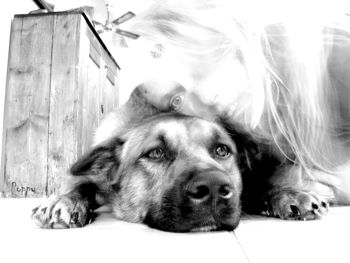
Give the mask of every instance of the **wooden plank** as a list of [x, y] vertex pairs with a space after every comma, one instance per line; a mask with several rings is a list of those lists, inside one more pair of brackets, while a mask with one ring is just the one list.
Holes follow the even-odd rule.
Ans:
[[79, 45], [78, 62], [77, 60], [79, 70], [77, 78], [78, 78], [77, 84], [78, 94], [79, 99], [78, 99], [77, 122], [78, 122], [77, 129], [77, 158], [87, 151], [88, 147], [86, 144], [87, 138], [87, 132], [85, 126], [85, 121], [87, 117], [86, 106], [86, 95], [88, 91], [88, 68], [87, 64], [90, 59], [90, 44], [88, 39], [85, 34], [87, 26], [83, 18], [80, 23], [79, 34]]
[[104, 116], [108, 113], [112, 111], [113, 111], [114, 107], [114, 87], [107, 79], [105, 87], [103, 89], [103, 96], [104, 112]]
[[49, 166], [48, 173], [48, 194], [58, 194], [63, 191], [65, 182], [67, 177], [67, 172], [71, 164], [77, 159], [78, 145], [77, 133], [79, 122], [77, 121], [79, 92], [77, 82], [77, 73], [78, 69], [77, 65], [79, 50], [79, 38], [81, 15], [73, 14], [60, 14], [54, 16], [54, 29], [55, 31], [53, 41], [52, 64], [50, 106], [49, 141], [49, 151], [48, 162]]
[[[92, 143], [94, 130], [97, 128], [100, 122], [106, 114], [114, 108], [115, 93], [106, 78], [107, 72], [106, 67], [110, 69], [101, 55], [105, 51], [93, 34], [87, 24], [83, 23], [81, 25], [80, 47], [79, 64], [80, 73], [79, 74], [79, 85], [82, 92], [80, 99], [81, 105], [81, 116], [82, 122], [80, 127], [82, 127], [81, 136], [81, 143], [79, 144], [81, 148], [81, 153], [86, 152], [90, 147]], [[113, 63], [113, 70], [118, 70], [117, 66], [111, 59], [109, 63]]]
[[[102, 120], [105, 115], [112, 110], [115, 106], [119, 105], [119, 94], [116, 83], [117, 79], [117, 73], [119, 70], [119, 66], [111, 56], [109, 52], [105, 47], [94, 31], [89, 27], [87, 27], [86, 34], [90, 42], [90, 58], [100, 67], [99, 74], [100, 84], [98, 88], [99, 92], [99, 98], [97, 111], [98, 113], [98, 123]], [[88, 124], [87, 133], [91, 133], [98, 127], [94, 124], [95, 119], [91, 120], [87, 120]], [[88, 81], [88, 85], [92, 85], [91, 86], [93, 90], [88, 89], [90, 93], [94, 91], [94, 79], [92, 82]], [[92, 74], [96, 74], [95, 73], [93, 68], [91, 64], [89, 67]], [[97, 103], [90, 99], [89, 104], [91, 110], [92, 103]], [[93, 117], [95, 113], [90, 113], [89, 118]], [[91, 141], [91, 136], [88, 135], [88, 141], [92, 142]]]
[[113, 87], [115, 84], [115, 74], [111, 69], [110, 67], [107, 67], [107, 71], [106, 76], [107, 78], [110, 82]]
[[14, 80], [13, 75], [11, 68], [14, 68], [15, 66], [20, 64], [20, 56], [15, 52], [13, 50], [19, 51], [21, 47], [22, 20], [23, 19], [17, 19], [12, 21], [11, 28], [10, 41], [8, 61], [7, 81], [6, 86], [5, 97], [3, 127], [2, 150], [1, 172], [0, 177], [0, 187], [1, 195], [5, 196], [5, 179], [6, 155], [6, 134], [7, 126], [10, 124], [7, 122], [11, 120], [9, 111], [12, 108], [9, 108], [10, 103], [11, 93], [10, 93], [14, 88], [10, 89], [8, 85], [13, 85]]
[[88, 123], [88, 132], [89, 133], [87, 144], [91, 145], [93, 137], [92, 135], [94, 131], [98, 126], [104, 115], [105, 110], [104, 109], [105, 107], [103, 99], [103, 90], [106, 84], [105, 78], [106, 70], [106, 63], [103, 54], [106, 52], [99, 39], [97, 39], [95, 34], [91, 28], [87, 27], [86, 34], [90, 42], [90, 58], [97, 64], [98, 68], [97, 70], [90, 62], [89, 65], [89, 70], [92, 77], [89, 82], [88, 101], [88, 106], [90, 110]]
[[[8, 89], [9, 84], [12, 81], [10, 71], [9, 69], [7, 73], [7, 78], [5, 96], [3, 124], [2, 143], [1, 167], [0, 176], [0, 195], [5, 196], [4, 190], [5, 178], [5, 166], [6, 157], [5, 159], [6, 151], [6, 125], [9, 118], [7, 118], [9, 106], [9, 101], [10, 95]], [[8, 69], [13, 65], [19, 65], [19, 56], [12, 52], [11, 51], [12, 49], [16, 50], [20, 50], [21, 42], [22, 20], [19, 19], [12, 21], [11, 28], [10, 40], [8, 62]]]
[[116, 76], [109, 65], [107, 65], [106, 68], [105, 78], [104, 79], [106, 80], [104, 85], [103, 86], [103, 99], [105, 107], [105, 115], [113, 110], [115, 106], [115, 96], [118, 96], [117, 92], [116, 83]]
[[119, 69], [116, 73], [115, 80], [116, 78], [116, 83], [113, 87], [113, 108], [115, 108], [119, 107], [119, 73]]
[[107, 52], [104, 52], [103, 57], [105, 61], [108, 66], [109, 69], [115, 76], [119, 70], [120, 70], [118, 65], [113, 61], [115, 60], [111, 58]]
[[101, 65], [101, 56], [98, 50], [92, 45], [90, 45], [90, 50], [89, 55], [91, 59], [95, 62], [98, 67], [102, 66]]
[[98, 123], [100, 124], [106, 113], [106, 109], [107, 105], [106, 104], [105, 91], [107, 82], [108, 82], [106, 78], [107, 70], [108, 67], [105, 62], [101, 57], [102, 63], [102, 67], [100, 68], [99, 75], [99, 95], [98, 108], [99, 106], [98, 113]]
[[[18, 197], [33, 197], [42, 196], [45, 192], [46, 184], [47, 162], [48, 123], [50, 75], [50, 66], [52, 42], [52, 35], [53, 21], [51, 17], [46, 17], [43, 19], [37, 17], [21, 18], [13, 20], [13, 36], [11, 36], [11, 44], [9, 60], [6, 111], [5, 114], [6, 122], [4, 123], [5, 131], [5, 163], [4, 188], [5, 196]], [[45, 45], [41, 44], [45, 39]]]
[[93, 60], [88, 60], [88, 80], [87, 91], [85, 95], [86, 97], [86, 102], [85, 106], [86, 110], [86, 114], [84, 126], [86, 130], [87, 138], [86, 142], [87, 148], [92, 144], [93, 134], [99, 123], [99, 115], [100, 107], [99, 105], [100, 95], [99, 91], [100, 87], [100, 68], [96, 66]]

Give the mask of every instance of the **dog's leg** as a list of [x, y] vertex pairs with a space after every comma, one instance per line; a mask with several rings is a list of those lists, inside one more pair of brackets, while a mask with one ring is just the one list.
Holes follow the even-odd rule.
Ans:
[[91, 222], [93, 218], [93, 210], [98, 207], [96, 200], [97, 186], [93, 183], [86, 182], [75, 186], [70, 192], [59, 196], [52, 196], [39, 206], [33, 209], [32, 214], [32, 218], [36, 224], [42, 228], [70, 228], [81, 227]]
[[118, 153], [123, 143], [119, 138], [113, 138], [95, 147], [94, 147], [73, 164], [70, 170], [72, 176], [71, 180], [76, 182], [69, 185], [73, 185], [68, 192], [57, 197], [51, 197], [38, 207], [33, 210], [32, 215], [33, 220], [42, 228], [68, 228], [81, 227], [91, 222], [93, 215], [93, 210], [106, 203], [106, 198], [109, 192], [109, 186], [115, 180], [116, 172], [119, 166]]
[[331, 186], [314, 179], [312, 175], [307, 173], [299, 165], [291, 165], [280, 168], [270, 180], [272, 187], [266, 194], [264, 198], [266, 209], [264, 213], [269, 216], [275, 216], [283, 219], [302, 220], [312, 220], [321, 218], [328, 210], [329, 204], [327, 203], [334, 198], [334, 193]]

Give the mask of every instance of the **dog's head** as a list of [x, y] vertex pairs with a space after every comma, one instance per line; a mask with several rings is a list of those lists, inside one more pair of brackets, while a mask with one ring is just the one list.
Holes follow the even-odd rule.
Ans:
[[238, 224], [240, 216], [240, 196], [242, 188], [241, 175], [238, 167], [237, 154], [237, 147], [229, 134], [220, 125], [199, 118], [173, 114], [162, 114], [152, 117], [135, 126], [123, 135], [97, 146], [89, 153], [80, 159], [71, 169], [72, 175], [87, 175], [91, 178], [100, 178], [91, 180], [100, 181], [101, 189], [106, 192], [117, 218], [131, 222], [142, 222], [154, 228], [175, 232], [222, 230], [233, 230]]

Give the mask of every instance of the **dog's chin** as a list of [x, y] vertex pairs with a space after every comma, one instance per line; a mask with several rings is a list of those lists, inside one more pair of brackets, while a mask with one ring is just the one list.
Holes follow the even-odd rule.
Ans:
[[225, 225], [211, 224], [207, 224], [196, 226], [190, 229], [188, 232], [193, 232], [191, 233], [200, 232], [205, 232], [222, 231], [232, 231], [238, 226], [238, 222], [237, 224], [231, 225]]
[[229, 218], [225, 220], [221, 219], [215, 220], [212, 218], [205, 220], [198, 221], [198, 220], [191, 221], [178, 219], [174, 221], [174, 218], [155, 218], [149, 215], [145, 218], [144, 223], [150, 227], [163, 231], [169, 232], [184, 233], [189, 233], [187, 232], [194, 233], [206, 232], [223, 231], [234, 231], [237, 227], [240, 220], [240, 216], [236, 214]]
[[229, 224], [225, 225], [221, 224], [211, 223], [209, 224], [197, 224], [190, 226], [185, 226], [167, 225], [165, 228], [164, 225], [148, 225], [151, 227], [160, 230], [168, 232], [183, 233], [200, 233], [207, 232], [228, 231], [234, 231], [234, 229], [238, 226], [238, 222], [237, 224]]
[[189, 230], [189, 232], [207, 232], [216, 231], [218, 228], [218, 226], [214, 224], [208, 224], [210, 225], [206, 225], [195, 227]]

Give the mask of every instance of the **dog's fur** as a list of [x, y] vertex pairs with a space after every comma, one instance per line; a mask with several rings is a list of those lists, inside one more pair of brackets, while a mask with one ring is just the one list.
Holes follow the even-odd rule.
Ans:
[[[237, 226], [240, 214], [241, 175], [238, 166], [239, 156], [236, 145], [222, 127], [213, 123], [189, 116], [174, 114], [161, 114], [149, 118], [137, 124], [121, 135], [112, 138], [94, 148], [71, 167], [72, 175], [79, 177], [71, 191], [55, 200], [47, 209], [47, 203], [35, 211], [34, 218], [42, 227], [64, 227], [81, 226], [85, 224], [89, 218], [89, 211], [103, 204], [110, 204], [117, 218], [131, 222], [144, 222], [149, 225], [163, 230], [180, 232], [187, 231], [196, 231], [204, 229], [232, 229]], [[227, 147], [227, 154], [218, 155], [218, 147]], [[75, 214], [75, 218], [66, 214]]]
[[[134, 90], [128, 102], [107, 117], [97, 131], [92, 151], [72, 166], [72, 173], [78, 181], [72, 191], [51, 200], [34, 210], [33, 218], [43, 227], [72, 227], [87, 224], [91, 211], [102, 204], [111, 204], [119, 218], [133, 222], [144, 222], [154, 227], [170, 231], [195, 231], [219, 229], [233, 229], [237, 226], [241, 207], [245, 212], [266, 214], [286, 219], [318, 219], [328, 210], [328, 203], [341, 204], [350, 204], [350, 163], [349, 158], [350, 124], [350, 80], [346, 68], [350, 68], [350, 30], [342, 20], [330, 21], [315, 15], [312, 24], [300, 24], [281, 21], [272, 24], [251, 22], [240, 15], [239, 7], [231, 13], [217, 7], [214, 1], [154, 1], [154, 5], [134, 19], [129, 30], [139, 34], [145, 39], [161, 43], [170, 54], [157, 68], [162, 70], [156, 75], [166, 75], [166, 81], [145, 82]], [[182, 188], [177, 180], [164, 182], [164, 178], [175, 177], [187, 185], [189, 170], [202, 170], [201, 163], [208, 161], [208, 155], [202, 160], [203, 145], [199, 146], [197, 140], [204, 140], [209, 135], [198, 131], [202, 125], [194, 125], [189, 133], [180, 132], [190, 119], [214, 127], [231, 138], [230, 144], [236, 151], [230, 163], [232, 171], [217, 164], [214, 174], [223, 173], [230, 181], [233, 195], [223, 203], [219, 201], [217, 192], [210, 190], [208, 196], [215, 201], [210, 205], [182, 203], [175, 197]], [[164, 130], [184, 138], [176, 145], [178, 151], [190, 137], [198, 151], [186, 144], [185, 151], [189, 159], [200, 159], [198, 167], [179, 154], [174, 160], [184, 164], [181, 169], [164, 165], [161, 170], [152, 166], [143, 171], [135, 162], [135, 151], [141, 150], [146, 127], [150, 127], [150, 123], [164, 124], [177, 123]], [[163, 112], [178, 112], [182, 117], [172, 115], [163, 116]], [[127, 145], [133, 145], [134, 149], [126, 154]], [[172, 63], [185, 67], [176, 69], [170, 67]], [[186, 88], [175, 82], [169, 79], [180, 81]], [[240, 195], [240, 181], [244, 191]], [[211, 184], [206, 183], [206, 187], [212, 189]]]
[[[164, 113], [147, 102], [142, 92], [146, 86], [142, 85], [135, 90], [127, 104], [118, 112], [125, 118], [120, 120], [120, 125], [118, 129], [111, 132], [106, 140], [98, 143], [71, 167], [72, 180], [70, 190], [60, 196], [51, 198], [33, 211], [33, 219], [43, 228], [66, 228], [83, 226], [93, 218], [93, 210], [103, 205], [110, 205], [117, 218], [130, 222], [144, 223], [159, 229], [176, 232], [222, 230], [232, 230], [238, 225], [241, 211], [252, 213], [263, 213], [287, 219], [317, 219], [328, 210], [327, 200], [317, 196], [305, 187], [295, 185], [287, 180], [277, 185], [270, 181], [271, 175], [280, 173], [280, 166], [285, 167], [293, 164], [276, 154], [263, 141], [257, 141], [238, 126], [221, 116], [209, 120], [182, 114], [170, 108]], [[219, 155], [224, 145], [226, 153]], [[105, 133], [107, 127], [101, 125]], [[196, 103], [196, 108], [202, 106]], [[134, 114], [124, 114], [130, 111]], [[179, 85], [176, 90], [181, 90]]]

